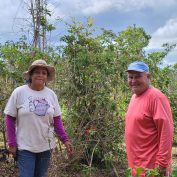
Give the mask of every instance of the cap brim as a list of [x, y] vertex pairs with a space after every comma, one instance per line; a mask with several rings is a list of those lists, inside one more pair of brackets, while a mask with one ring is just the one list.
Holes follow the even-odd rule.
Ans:
[[141, 72], [147, 72], [147, 71], [135, 69], [128, 69], [130, 70], [126, 70], [126, 72], [132, 71]]

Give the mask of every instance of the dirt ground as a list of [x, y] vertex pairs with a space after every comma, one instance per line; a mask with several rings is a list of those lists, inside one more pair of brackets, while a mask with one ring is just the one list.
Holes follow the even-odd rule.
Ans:
[[0, 177], [18, 177], [18, 170], [15, 164], [14, 163], [6, 162], [0, 162]]
[[[122, 169], [116, 169], [112, 170], [112, 172], [109, 171], [109, 172], [102, 169], [98, 170], [89, 171], [89, 169], [82, 170], [81, 172], [79, 169], [78, 171], [76, 165], [73, 169], [69, 167], [69, 166], [65, 168], [61, 167], [62, 164], [53, 163], [50, 167], [48, 177], [91, 177], [117, 177], [116, 172], [118, 172], [119, 173], [119, 177], [124, 177], [124, 170]], [[15, 164], [12, 157], [7, 158], [9, 159], [8, 160], [4, 160], [0, 158], [0, 177], [18, 177], [18, 169], [16, 163]], [[173, 167], [177, 167], [177, 147], [173, 147]], [[120, 170], [122, 172], [120, 173]]]
[[[48, 177], [117, 177], [116, 173], [115, 175], [114, 169], [112, 172], [101, 169], [98, 170], [94, 169], [91, 171], [88, 170], [90, 169], [80, 170], [79, 170], [81, 166], [77, 169], [77, 166], [72, 165], [72, 167], [68, 167], [70, 166], [64, 168], [60, 166], [62, 164], [57, 165], [56, 163], [50, 166], [49, 171]], [[0, 177], [18, 177], [18, 169], [16, 163], [13, 162], [13, 160], [9, 161], [0, 161]], [[120, 170], [122, 171], [122, 175], [119, 175], [119, 177], [124, 177], [124, 170]]]
[[[16, 165], [8, 163], [9, 162], [0, 162], [0, 177], [18, 177], [18, 167], [17, 169]], [[89, 177], [88, 174], [88, 173], [79, 172], [75, 172], [70, 170], [63, 170], [65, 171], [60, 172], [62, 171], [56, 171], [53, 173], [51, 173], [47, 176], [50, 177]], [[95, 177], [116, 177], [115, 173], [114, 172], [107, 174], [109, 173], [103, 170], [98, 170], [100, 171], [96, 171], [90, 176]], [[121, 176], [118, 177], [124, 177], [123, 173]]]

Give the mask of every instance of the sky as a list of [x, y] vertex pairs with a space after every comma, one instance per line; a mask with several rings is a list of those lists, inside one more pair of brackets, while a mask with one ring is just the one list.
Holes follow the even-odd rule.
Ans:
[[[146, 33], [150, 35], [151, 39], [146, 51], [160, 51], [162, 48], [162, 44], [167, 42], [171, 44], [177, 43], [177, 0], [110, 0], [47, 0], [48, 7], [51, 11], [52, 15], [50, 20], [56, 25], [56, 29], [50, 38], [53, 43], [57, 42], [61, 36], [65, 34], [66, 30], [66, 25], [65, 27], [64, 22], [71, 22], [71, 17], [79, 21], [85, 21], [87, 17], [92, 17], [94, 22], [94, 26], [98, 29], [103, 28], [110, 30], [116, 33], [120, 32], [124, 30], [129, 26], [135, 25], [144, 29]], [[30, 0], [1, 0], [0, 7], [0, 20], [1, 24], [0, 31], [0, 43], [3, 43], [8, 40], [12, 40], [14, 41], [18, 39], [22, 36], [24, 32], [28, 31], [28, 35], [30, 36], [30, 19], [28, 9]], [[172, 64], [177, 63], [177, 47], [164, 59], [164, 64]], [[62, 19], [62, 21], [57, 21], [54, 19]]]

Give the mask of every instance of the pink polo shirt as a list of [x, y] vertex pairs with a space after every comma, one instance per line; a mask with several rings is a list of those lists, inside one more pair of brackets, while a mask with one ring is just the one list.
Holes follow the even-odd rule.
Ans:
[[[172, 159], [171, 152], [172, 148], [173, 130], [173, 122], [171, 110], [169, 102], [166, 96], [160, 91], [153, 87], [151, 87], [140, 96], [133, 95], [129, 104], [128, 109], [126, 115], [125, 138], [127, 155], [128, 159], [128, 166], [135, 168], [140, 167], [152, 169], [157, 165], [167, 168], [167, 171], [169, 171], [171, 164]], [[132, 175], [135, 175], [135, 171], [134, 171]], [[142, 174], [141, 176], [143, 177], [146, 175]]]

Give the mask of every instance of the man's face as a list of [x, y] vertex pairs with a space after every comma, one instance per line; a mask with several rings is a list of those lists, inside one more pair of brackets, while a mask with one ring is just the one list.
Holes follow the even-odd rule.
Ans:
[[132, 71], [128, 71], [128, 84], [130, 87], [133, 93], [137, 94], [135, 95], [140, 95], [145, 91], [148, 89], [149, 85], [149, 73], [142, 72]]

